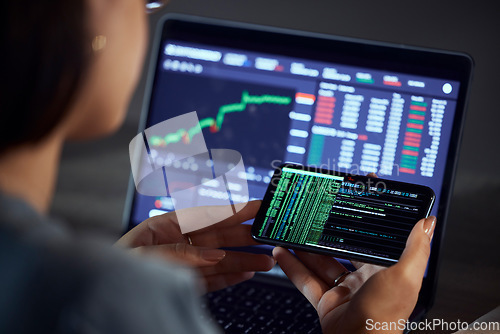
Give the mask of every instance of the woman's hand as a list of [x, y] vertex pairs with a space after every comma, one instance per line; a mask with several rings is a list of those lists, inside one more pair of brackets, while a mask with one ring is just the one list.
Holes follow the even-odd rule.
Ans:
[[[346, 270], [338, 261], [330, 257], [301, 252], [296, 252], [298, 258], [292, 255], [288, 250], [278, 247], [274, 249], [273, 254], [283, 270], [295, 285], [305, 296], [317, 310], [324, 333], [358, 333], [381, 332], [374, 327], [375, 323], [390, 322], [404, 325], [416, 304], [430, 253], [430, 241], [432, 237], [436, 220], [434, 216], [421, 220], [415, 225], [407, 241], [406, 247], [398, 263], [388, 268], [372, 265], [353, 262], [357, 270], [346, 276], [343, 282], [334, 287], [334, 280]], [[393, 333], [403, 333], [399, 328]]]
[[[388, 268], [351, 261], [357, 270], [345, 277], [346, 268], [332, 257], [301, 252], [296, 252], [297, 257], [293, 256], [288, 250], [278, 247], [274, 249], [273, 254], [283, 270], [295, 285], [305, 296], [317, 310], [322, 327], [324, 333], [359, 333], [380, 332], [380, 328], [373, 326], [382, 323], [392, 323], [404, 325], [414, 308], [416, 304], [430, 253], [430, 245], [435, 225], [436, 217], [431, 217], [421, 220], [415, 225], [407, 240], [406, 247], [398, 263]], [[398, 328], [394, 333], [402, 333], [404, 329]], [[367, 176], [376, 178], [376, 174], [372, 173]], [[339, 284], [335, 280], [344, 278]]]
[[[218, 248], [225, 247], [239, 247], [259, 244], [252, 239], [250, 231], [251, 225], [241, 224], [250, 219], [254, 218], [260, 206], [260, 201], [251, 201], [240, 211], [223, 221], [191, 233], [183, 235], [174, 212], [150, 218], [143, 222], [123, 236], [117, 243], [117, 245], [128, 247], [139, 253], [156, 255], [169, 260], [173, 260], [197, 268], [201, 275], [207, 291], [211, 291], [235, 284], [253, 277], [255, 271], [268, 271], [276, 264], [272, 257], [265, 255], [223, 250]], [[217, 216], [217, 212], [226, 208], [214, 206], [215, 207], [198, 207], [187, 209], [193, 221], [205, 219], [209, 216]]]

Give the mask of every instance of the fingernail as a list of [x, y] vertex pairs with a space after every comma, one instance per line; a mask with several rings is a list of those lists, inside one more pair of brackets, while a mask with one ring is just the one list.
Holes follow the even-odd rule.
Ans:
[[244, 272], [242, 276], [243, 276], [243, 280], [248, 280], [254, 277], [255, 273], [256, 272]]
[[424, 231], [429, 237], [431, 240], [433, 235], [436, 219], [436, 217], [432, 216], [430, 216], [426, 218], [423, 225]]
[[275, 252], [278, 252], [281, 247], [277, 246], [275, 247], [274, 247], [272, 251], [273, 258], [274, 260]]
[[206, 249], [201, 251], [201, 256], [204, 260], [211, 261], [219, 261], [223, 259], [225, 257], [226, 253], [224, 250], [218, 249]]

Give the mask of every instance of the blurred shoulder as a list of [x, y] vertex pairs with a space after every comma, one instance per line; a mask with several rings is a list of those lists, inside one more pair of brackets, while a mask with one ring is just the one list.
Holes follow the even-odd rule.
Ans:
[[188, 269], [170, 263], [140, 259], [121, 249], [113, 247], [110, 240], [88, 235], [75, 235], [53, 220], [39, 215], [25, 203], [19, 200], [0, 195], [0, 264], [3, 268], [0, 277], [0, 311], [3, 315], [0, 319], [0, 332], [22, 332], [101, 333], [115, 332], [126, 333], [196, 333], [213, 332], [213, 328], [200, 321], [202, 314], [199, 301], [199, 293], [192, 274]]

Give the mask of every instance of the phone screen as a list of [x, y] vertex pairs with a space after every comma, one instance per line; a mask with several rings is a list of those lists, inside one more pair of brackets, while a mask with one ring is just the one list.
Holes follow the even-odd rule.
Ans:
[[297, 165], [288, 164], [276, 169], [252, 228], [252, 234], [258, 241], [294, 248], [387, 265], [397, 262], [405, 247], [407, 238], [413, 227], [420, 219], [428, 216], [434, 201], [434, 192], [428, 187], [382, 179], [353, 175]]

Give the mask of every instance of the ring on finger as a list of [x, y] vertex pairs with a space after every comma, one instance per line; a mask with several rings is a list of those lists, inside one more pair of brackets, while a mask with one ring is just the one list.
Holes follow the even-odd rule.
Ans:
[[332, 286], [336, 287], [337, 286], [344, 281], [347, 276], [352, 273], [351, 271], [347, 270], [343, 272], [334, 280], [334, 285]]

